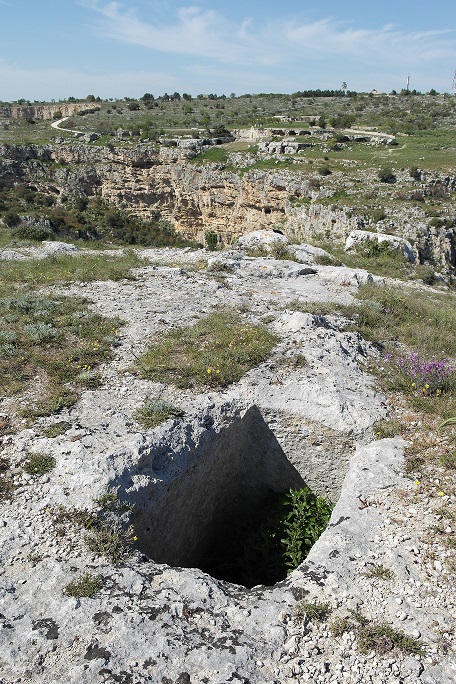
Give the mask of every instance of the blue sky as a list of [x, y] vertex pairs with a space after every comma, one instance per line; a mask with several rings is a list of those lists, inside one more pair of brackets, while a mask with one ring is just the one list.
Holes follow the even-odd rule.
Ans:
[[40, 0], [0, 0], [0, 100], [11, 101], [19, 98], [45, 100], [98, 95], [103, 98], [139, 97], [148, 91], [155, 95], [174, 92], [231, 94], [270, 92], [293, 92], [310, 88], [338, 89], [345, 80], [349, 89], [367, 91], [374, 88], [388, 92], [403, 87], [410, 72], [410, 87], [425, 92], [432, 88], [450, 93], [456, 64], [456, 3], [447, 1], [385, 0], [375, 3], [357, 0], [314, 2], [304, 0], [283, 2], [277, 0], [177, 2], [173, 0]]

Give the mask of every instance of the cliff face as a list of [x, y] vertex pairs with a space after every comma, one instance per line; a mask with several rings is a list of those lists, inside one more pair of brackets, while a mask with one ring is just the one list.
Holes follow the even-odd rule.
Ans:
[[83, 110], [92, 110], [97, 108], [86, 103], [57, 103], [52, 105], [9, 106], [0, 108], [0, 117], [18, 119], [29, 119], [42, 120], [53, 119], [55, 112], [60, 112], [63, 117], [68, 116], [72, 116]]
[[[351, 230], [363, 228], [363, 219], [340, 208], [336, 209], [315, 200], [325, 199], [309, 187], [308, 179], [302, 174], [285, 170], [265, 170], [253, 169], [244, 173], [229, 171], [222, 165], [190, 163], [184, 153], [143, 145], [124, 150], [79, 145], [37, 147], [3, 146], [0, 150], [0, 182], [11, 184], [19, 182], [36, 184], [42, 190], [69, 196], [97, 196], [146, 220], [158, 216], [172, 222], [178, 231], [188, 238], [203, 242], [205, 231], [215, 231], [224, 244], [229, 244], [242, 234], [262, 228], [277, 227], [290, 237], [303, 241], [317, 236], [328, 241], [343, 242]], [[399, 208], [394, 220], [394, 232], [413, 242], [418, 261], [430, 260], [445, 270], [456, 265], [456, 234], [453, 227], [430, 228], [424, 218], [411, 210]], [[456, 179], [447, 177], [444, 182], [451, 189]]]

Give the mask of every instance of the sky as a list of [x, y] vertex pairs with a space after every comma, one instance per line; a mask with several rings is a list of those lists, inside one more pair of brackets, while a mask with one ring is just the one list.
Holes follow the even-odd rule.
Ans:
[[440, 92], [451, 92], [456, 66], [456, 3], [445, 0], [384, 0], [374, 3], [358, 0], [290, 1], [266, 0], [202, 0], [195, 2], [156, 0], [39, 0], [0, 0], [0, 100], [13, 101], [18, 99], [56, 101], [70, 97], [84, 98], [89, 94], [106, 98], [140, 97], [146, 92], [157, 96], [166, 93], [208, 94], [289, 93], [309, 89], [339, 89], [344, 81], [350, 90], [391, 92], [405, 87], [410, 73], [410, 88], [425, 92], [433, 88]]

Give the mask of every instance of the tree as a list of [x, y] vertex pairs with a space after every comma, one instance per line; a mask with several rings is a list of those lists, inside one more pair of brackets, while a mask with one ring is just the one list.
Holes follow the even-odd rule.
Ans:
[[154, 100], [155, 99], [152, 93], [145, 93], [140, 99], [144, 102], [149, 102]]
[[344, 92], [344, 94], [347, 90], [347, 83], [344, 81], [342, 84], [341, 88]]
[[89, 102], [95, 102], [96, 99], [95, 96], [91, 94], [86, 97], [86, 101]]

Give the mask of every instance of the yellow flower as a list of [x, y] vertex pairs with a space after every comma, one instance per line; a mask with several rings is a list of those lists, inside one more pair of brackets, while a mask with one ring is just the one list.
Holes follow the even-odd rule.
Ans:
[[134, 537], [133, 535], [133, 541], [137, 541], [138, 539], [139, 538], [135, 535]]
[[417, 387], [415, 386], [417, 385], [413, 382], [411, 386], [413, 388]]
[[211, 369], [209, 367], [207, 370], [208, 375], [209, 374], [211, 373]]
[[416, 480], [415, 483], [416, 485], [420, 485], [420, 481], [418, 480]]
[[444, 496], [444, 492], [443, 491], [439, 491], [438, 494], [438, 496]]

